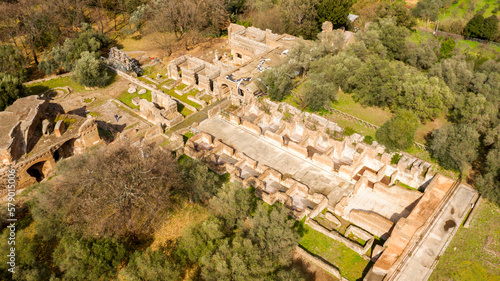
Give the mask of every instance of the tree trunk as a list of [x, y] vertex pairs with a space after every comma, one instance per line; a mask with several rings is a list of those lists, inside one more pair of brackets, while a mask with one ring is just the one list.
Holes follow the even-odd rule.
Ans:
[[35, 62], [38, 67], [39, 62], [37, 57], [36, 50], [35, 46], [33, 44], [32, 51], [34, 59]]

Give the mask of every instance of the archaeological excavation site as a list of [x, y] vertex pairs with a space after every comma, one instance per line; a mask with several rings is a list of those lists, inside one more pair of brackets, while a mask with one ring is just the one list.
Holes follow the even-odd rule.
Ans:
[[[289, 51], [298, 44], [309, 44], [306, 40], [286, 34], [276, 34], [271, 31], [231, 24], [228, 29], [227, 43], [219, 49], [203, 56], [183, 55], [170, 61], [167, 66], [167, 72], [157, 78], [138, 79], [142, 72], [136, 61], [114, 47], [107, 58], [102, 58], [108, 67], [126, 81], [128, 92], [134, 94], [141, 88], [145, 92], [130, 99], [130, 104], [115, 100], [104, 101], [99, 105], [106, 113], [94, 114], [74, 112], [59, 104], [64, 99], [54, 99], [50, 93], [21, 98], [0, 114], [0, 172], [14, 166], [18, 173], [19, 190], [53, 176], [56, 163], [65, 158], [84, 153], [94, 146], [108, 145], [102, 140], [104, 129], [110, 130], [116, 137], [115, 141], [125, 138], [132, 143], [145, 139], [160, 139], [166, 150], [171, 151], [178, 157], [182, 155], [201, 160], [219, 175], [228, 174], [231, 181], [239, 182], [269, 205], [281, 204], [287, 207], [291, 216], [316, 231], [348, 247], [368, 263], [363, 280], [369, 281], [390, 280], [427, 280], [459, 227], [466, 219], [479, 196], [477, 191], [462, 181], [452, 179], [438, 172], [435, 165], [404, 152], [391, 152], [375, 141], [368, 143], [360, 133], [347, 134], [344, 128], [330, 118], [298, 109], [288, 103], [271, 101], [257, 85], [260, 73], [286, 61]], [[326, 22], [319, 37], [327, 40], [334, 35], [343, 37], [343, 47], [355, 40], [352, 32], [333, 29], [332, 23]], [[300, 249], [314, 264], [341, 280], [347, 280], [339, 269], [318, 256]], [[119, 122], [122, 115], [129, 123], [113, 130], [106, 123]], [[70, 89], [59, 89], [56, 96], [65, 96]]]

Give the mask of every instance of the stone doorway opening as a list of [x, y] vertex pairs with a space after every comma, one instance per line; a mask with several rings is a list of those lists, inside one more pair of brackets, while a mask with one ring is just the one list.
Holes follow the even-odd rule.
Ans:
[[74, 155], [74, 147], [75, 139], [72, 139], [67, 141], [63, 144], [55, 151], [53, 155], [55, 162], [57, 162], [62, 159], [70, 157]]
[[46, 163], [46, 161], [41, 161], [43, 162], [39, 162], [31, 166], [31, 167], [27, 169], [27, 173], [32, 177], [36, 179], [37, 182], [40, 182], [45, 178], [44, 167]]
[[231, 93], [231, 91], [228, 85], [224, 84], [222, 84], [221, 87], [221, 95], [223, 98], [229, 96]]

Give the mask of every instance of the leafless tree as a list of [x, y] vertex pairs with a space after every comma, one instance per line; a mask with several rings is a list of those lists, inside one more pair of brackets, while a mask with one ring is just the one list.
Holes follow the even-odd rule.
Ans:
[[141, 239], [151, 234], [162, 220], [166, 219], [167, 212], [172, 207], [171, 192], [182, 187], [177, 164], [170, 153], [151, 146], [137, 147], [126, 144], [121, 146], [107, 149], [102, 148], [87, 155], [74, 157], [65, 161], [58, 166], [58, 172], [62, 177], [55, 184], [37, 195], [37, 209], [33, 212], [37, 218], [54, 220], [50, 224], [57, 224], [57, 220], [83, 235], [92, 237], [113, 236], [121, 238], [136, 238]]

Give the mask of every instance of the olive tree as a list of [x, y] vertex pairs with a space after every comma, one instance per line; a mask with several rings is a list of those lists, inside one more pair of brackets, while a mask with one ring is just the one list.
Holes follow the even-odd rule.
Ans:
[[107, 85], [111, 78], [103, 62], [99, 60], [98, 56], [96, 54], [87, 52], [83, 52], [80, 59], [76, 61], [72, 76], [75, 81], [84, 86], [91, 87], [101, 87]]

